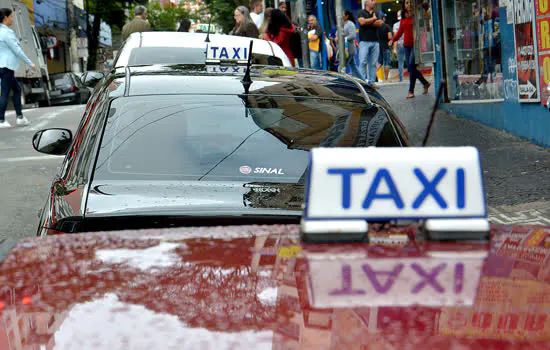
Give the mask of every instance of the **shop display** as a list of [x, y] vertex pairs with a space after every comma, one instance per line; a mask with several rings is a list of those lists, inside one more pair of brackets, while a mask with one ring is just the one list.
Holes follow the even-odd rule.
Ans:
[[446, 42], [445, 53], [448, 77], [449, 85], [449, 99], [454, 100], [476, 100], [499, 99], [504, 97], [503, 79], [501, 69], [500, 23], [497, 0], [444, 0], [443, 21], [445, 29], [444, 33]]

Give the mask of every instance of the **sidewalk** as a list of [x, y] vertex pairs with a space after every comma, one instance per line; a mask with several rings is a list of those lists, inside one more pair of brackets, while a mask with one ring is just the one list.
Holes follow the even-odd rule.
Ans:
[[[550, 218], [550, 149], [539, 146], [511, 135], [467, 119], [459, 118], [442, 110], [438, 110], [428, 146], [474, 146], [480, 150], [484, 174], [487, 200], [492, 215], [504, 215], [502, 221], [540, 222], [540, 218]], [[414, 99], [405, 99], [408, 89], [408, 80], [401, 83], [381, 84], [379, 90], [405, 125], [415, 145], [421, 145], [435, 100], [436, 88], [432, 85], [429, 95], [422, 95], [422, 84], [417, 84]]]

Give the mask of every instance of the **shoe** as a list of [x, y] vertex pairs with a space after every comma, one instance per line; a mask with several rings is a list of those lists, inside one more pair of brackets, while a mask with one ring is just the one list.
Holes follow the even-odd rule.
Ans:
[[428, 94], [428, 90], [431, 85], [429, 82], [424, 86], [424, 89], [423, 94]]
[[4, 121], [0, 122], [0, 129], [3, 128], [10, 128], [13, 126], [6, 120], [2, 120]]
[[413, 93], [409, 93], [406, 98], [408, 99], [415, 98], [415, 95]]
[[16, 118], [16, 126], [22, 126], [29, 125], [30, 123], [27, 119], [26, 117], [22, 116]]

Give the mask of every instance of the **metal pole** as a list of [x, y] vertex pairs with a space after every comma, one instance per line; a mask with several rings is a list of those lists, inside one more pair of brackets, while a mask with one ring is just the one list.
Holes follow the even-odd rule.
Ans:
[[342, 0], [335, 0], [335, 7], [337, 22], [338, 47], [338, 55], [339, 65], [338, 69], [341, 74], [346, 72], [345, 44], [345, 40], [343, 18], [343, 5]]
[[317, 0], [317, 10], [318, 16], [317, 16], [319, 24], [323, 30], [320, 40], [320, 45], [319, 47], [321, 51], [322, 63], [321, 69], [323, 70], [327, 70], [327, 50], [325, 45], [324, 34], [324, 25], [323, 4], [323, 0]]
[[301, 37], [302, 55], [302, 68], [310, 68], [308, 43], [307, 36], [307, 18], [306, 11], [305, 0], [297, 0], [295, 4], [295, 12], [293, 12], [293, 16], [295, 20], [298, 25], [298, 29]]

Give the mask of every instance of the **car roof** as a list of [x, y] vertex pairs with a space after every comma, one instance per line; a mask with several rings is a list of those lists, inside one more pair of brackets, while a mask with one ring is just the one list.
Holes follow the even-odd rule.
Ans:
[[[242, 94], [244, 90], [242, 82], [246, 68], [241, 66], [197, 65], [153, 65], [147, 66], [130, 67], [125, 71], [129, 85], [125, 96], [176, 94]], [[251, 73], [252, 84], [248, 94], [276, 95], [281, 96], [300, 96], [304, 98], [317, 98], [339, 100], [361, 103], [368, 103], [364, 96], [368, 93], [368, 98], [383, 101], [382, 97], [374, 88], [360, 82], [352, 77], [331, 72], [323, 72], [306, 69], [279, 67], [274, 66], [251, 66]], [[118, 72], [123, 73], [120, 68]]]
[[[550, 250], [543, 239], [534, 244], [507, 246], [509, 240], [529, 240], [529, 235], [545, 227], [493, 226], [491, 243], [426, 242], [396, 239], [410, 236], [411, 227], [368, 232], [377, 242], [357, 244], [307, 245], [300, 242], [298, 225], [206, 227], [57, 236], [46, 239], [29, 238], [18, 243], [1, 265], [3, 319], [11, 328], [0, 326], [0, 347], [8, 349], [8, 344], [46, 344], [53, 340], [60, 347], [137, 348], [146, 343], [148, 348], [188, 348], [225, 346], [231, 343], [237, 348], [360, 348], [375, 344], [384, 349], [466, 348], [471, 349], [515, 348], [519, 349], [548, 348], [550, 343], [545, 296], [549, 293], [547, 259], [532, 259], [534, 255], [548, 257]], [[453, 271], [461, 262], [464, 269], [472, 267], [472, 261], [481, 262], [483, 268], [463, 277], [474, 282], [467, 294], [474, 299], [467, 305], [452, 298], [442, 301], [437, 288], [443, 288], [446, 297], [464, 286], [456, 283]], [[349, 292], [332, 294], [322, 308], [311, 303], [332, 290]], [[348, 284], [338, 274], [342, 266], [350, 268]], [[362, 289], [364, 293], [360, 305], [353, 304]], [[402, 281], [414, 289], [396, 289]], [[398, 299], [402, 306], [391, 305], [392, 298]], [[41, 331], [41, 323], [47, 323], [48, 332]], [[27, 322], [15, 322], [24, 316]], [[440, 304], [426, 306], [435, 300]], [[333, 308], [336, 301], [343, 303]]]
[[[206, 33], [170, 32], [154, 32], [149, 32], [135, 33], [131, 34], [125, 43], [117, 62], [117, 67], [122, 66], [118, 64], [119, 61], [127, 61], [132, 49], [142, 47], [205, 48], [207, 43], [205, 42], [207, 35]], [[209, 34], [210, 43], [208, 45], [228, 46], [237, 47], [249, 47], [251, 39], [253, 42], [253, 52], [259, 54], [279, 57], [283, 62], [283, 66], [291, 68], [292, 64], [280, 46], [272, 42], [265, 40], [253, 38], [221, 34]]]

